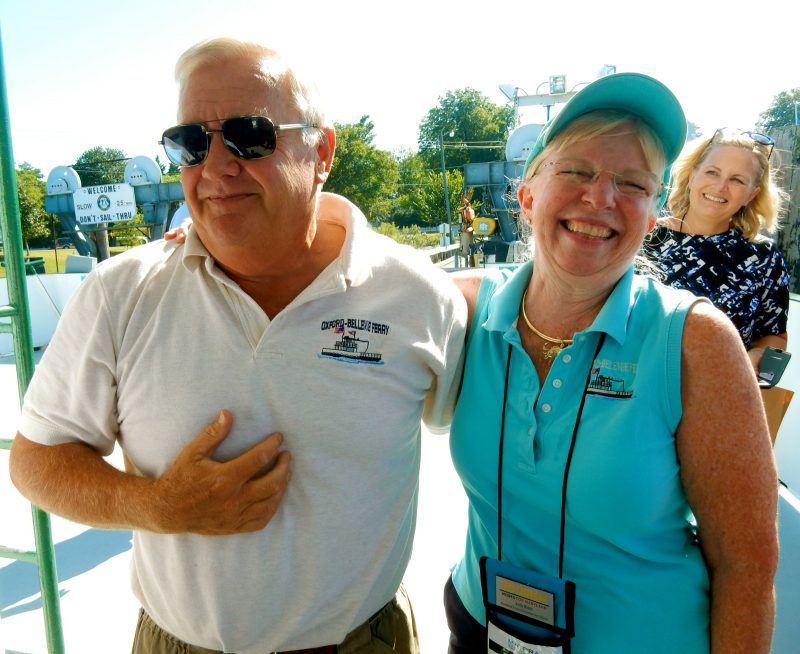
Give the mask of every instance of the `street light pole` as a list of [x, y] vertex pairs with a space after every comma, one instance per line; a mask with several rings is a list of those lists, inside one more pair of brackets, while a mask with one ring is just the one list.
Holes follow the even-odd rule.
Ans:
[[[451, 245], [453, 244], [453, 230], [449, 197], [446, 173], [446, 171], [443, 138], [444, 130], [439, 135], [440, 158], [443, 177], [444, 198], [445, 202], [446, 214], [449, 227], [449, 237]], [[458, 254], [456, 253], [455, 258], [455, 267], [459, 268]]]

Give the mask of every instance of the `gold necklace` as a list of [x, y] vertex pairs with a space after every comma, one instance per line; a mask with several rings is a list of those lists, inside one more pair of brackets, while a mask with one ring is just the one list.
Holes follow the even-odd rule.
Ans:
[[527, 288], [521, 302], [521, 312], [524, 320], [528, 327], [533, 333], [546, 342], [542, 349], [544, 358], [548, 360], [553, 359], [566, 347], [572, 345], [574, 339], [563, 339], [549, 336], [537, 330], [527, 317], [524, 306], [527, 293]]

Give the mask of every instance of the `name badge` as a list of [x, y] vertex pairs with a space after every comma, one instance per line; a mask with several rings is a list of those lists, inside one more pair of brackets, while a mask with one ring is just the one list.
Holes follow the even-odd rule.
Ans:
[[574, 616], [575, 584], [570, 581], [542, 574], [484, 556], [480, 562], [483, 598], [487, 622], [487, 652], [503, 654], [570, 654], [570, 640], [574, 635]]

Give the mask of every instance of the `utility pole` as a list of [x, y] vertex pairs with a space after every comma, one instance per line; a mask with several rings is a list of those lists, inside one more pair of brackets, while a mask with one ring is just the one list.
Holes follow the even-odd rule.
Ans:
[[[447, 220], [449, 227], [449, 237], [451, 246], [454, 242], [449, 195], [447, 181], [444, 150], [443, 135], [445, 130], [442, 130], [439, 135], [439, 141], [440, 157], [443, 179], [444, 196]], [[456, 269], [458, 266], [458, 254], [455, 255]], [[452, 137], [452, 132], [450, 134]]]

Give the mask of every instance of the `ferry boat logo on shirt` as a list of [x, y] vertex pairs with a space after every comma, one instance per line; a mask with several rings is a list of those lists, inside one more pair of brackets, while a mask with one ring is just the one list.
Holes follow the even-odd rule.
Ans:
[[321, 331], [331, 331], [334, 339], [330, 347], [323, 347], [318, 357], [333, 359], [346, 363], [379, 365], [383, 365], [382, 354], [378, 352], [370, 351], [370, 341], [366, 336], [371, 333], [387, 335], [390, 329], [389, 325], [362, 319], [341, 318], [329, 321], [322, 321], [321, 326]]
[[630, 378], [626, 381], [626, 372], [635, 375], [637, 364], [605, 360], [596, 361], [591, 371], [590, 380], [587, 387], [586, 395], [595, 395], [621, 399], [627, 399], [632, 397], [634, 392], [630, 387]]

